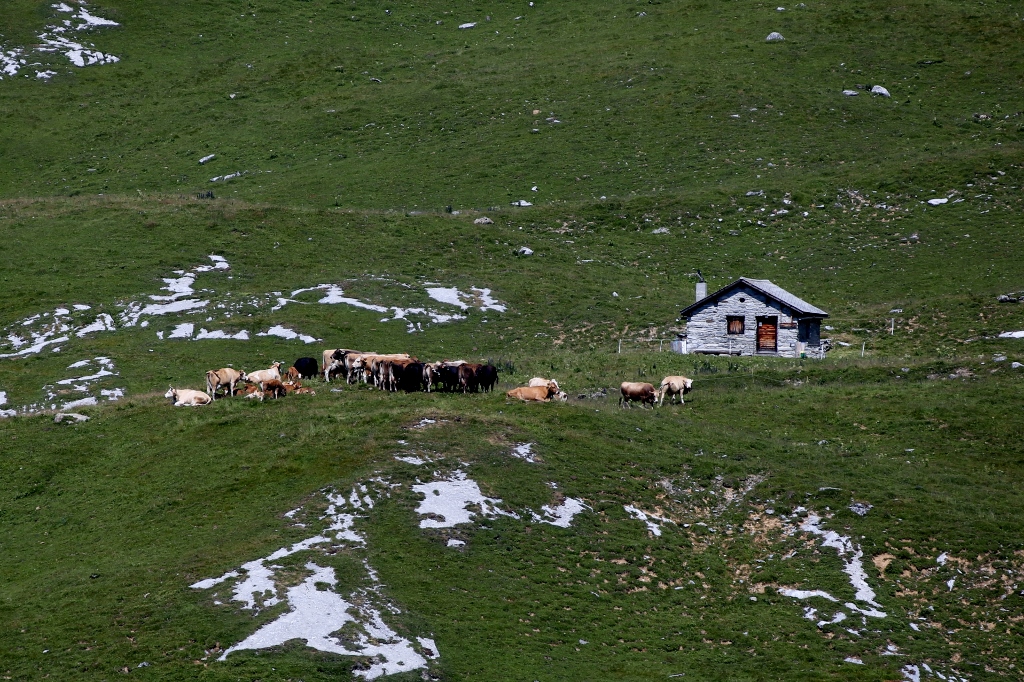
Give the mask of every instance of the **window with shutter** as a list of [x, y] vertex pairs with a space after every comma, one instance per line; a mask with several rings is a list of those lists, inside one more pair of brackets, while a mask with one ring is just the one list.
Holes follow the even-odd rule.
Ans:
[[730, 335], [740, 335], [744, 334], [745, 329], [743, 316], [727, 316], [727, 333]]

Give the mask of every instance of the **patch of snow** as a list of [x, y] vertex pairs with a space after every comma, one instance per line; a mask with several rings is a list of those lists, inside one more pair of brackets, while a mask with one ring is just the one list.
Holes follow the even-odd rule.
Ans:
[[494, 310], [500, 312], [507, 312], [507, 306], [494, 299], [491, 295], [491, 290], [487, 288], [481, 288], [471, 287], [471, 289], [479, 300], [478, 308], [482, 311]]
[[[311, 573], [300, 584], [287, 588], [281, 597], [275, 579], [278, 568], [271, 562], [299, 551], [325, 551], [333, 546], [327, 531], [339, 531], [335, 538], [352, 540], [364, 547], [366, 542], [352, 527], [355, 516], [338, 511], [348, 503], [343, 495], [328, 493], [327, 498], [330, 504], [323, 518], [332, 520], [324, 535], [316, 536], [277, 551], [262, 559], [252, 561], [219, 577], [201, 580], [190, 586], [195, 589], [210, 589], [226, 581], [245, 576], [235, 587], [233, 601], [241, 601], [247, 609], [257, 610], [260, 605], [264, 608], [283, 602], [288, 604], [289, 610], [225, 651], [218, 660], [224, 660], [235, 651], [266, 649], [298, 638], [311, 648], [336, 654], [370, 658], [370, 667], [353, 672], [358, 676], [370, 679], [426, 667], [427, 659], [438, 658], [438, 648], [432, 639], [417, 637], [413, 639], [402, 637], [384, 621], [383, 613], [397, 614], [401, 611], [382, 596], [379, 576], [364, 558], [363, 563], [368, 587], [357, 588], [348, 598], [336, 592], [338, 582], [333, 568], [320, 566], [314, 561], [305, 562], [305, 569]], [[351, 634], [350, 624], [354, 625], [355, 636], [343, 640], [331, 635], [344, 627]]]
[[6, 405], [7, 401], [7, 395], [5, 391], [0, 391], [0, 406]]
[[840, 601], [830, 594], [822, 590], [799, 590], [787, 588], [780, 588], [779, 593], [783, 595], [799, 599], [807, 599], [813, 597], [819, 597], [824, 598], [830, 601], [838, 603]]
[[525, 200], [519, 200], [511, 202], [511, 206], [525, 207], [529, 207], [534, 205], [532, 203]]
[[936, 560], [936, 562], [940, 565], [945, 565], [948, 559], [948, 556], [946, 552], [944, 552], [938, 556]]
[[61, 409], [67, 409], [88, 406], [92, 406], [97, 404], [97, 398], [93, 396], [65, 403], [61, 407]]
[[627, 513], [634, 518], [644, 523], [652, 534], [660, 537], [662, 533], [659, 523], [674, 523], [670, 520], [645, 512], [634, 506], [625, 504], [624, 508]]
[[476, 22], [470, 22], [468, 23], [464, 23], [459, 25], [458, 28], [461, 29], [468, 29], [473, 28], [477, 25]]
[[[862, 563], [863, 553], [861, 548], [853, 543], [849, 536], [841, 536], [834, 531], [827, 531], [820, 528], [821, 518], [811, 513], [800, 527], [803, 531], [823, 537], [822, 545], [835, 549], [845, 564], [843, 570], [848, 576], [851, 584], [854, 588], [856, 600], [870, 605], [879, 611], [867, 612], [860, 608], [856, 609], [866, 615], [871, 615], [875, 617], [886, 617], [881, 611], [882, 606], [875, 601], [876, 595], [867, 582], [867, 575]], [[850, 559], [844, 558], [849, 554]]]
[[851, 90], [847, 89], [842, 91], [842, 95], [850, 97], [855, 96], [859, 96], [859, 92], [855, 90]]
[[909, 664], [903, 667], [902, 667], [900, 671], [904, 678], [910, 682], [920, 682], [921, 678], [920, 670], [918, 666]]
[[247, 331], [243, 330], [233, 334], [229, 334], [221, 330], [209, 331], [202, 327], [199, 332], [195, 335], [194, 340], [215, 339], [244, 340], [249, 340], [249, 335]]
[[853, 664], [864, 665], [863, 661], [859, 658], [853, 656], [844, 658], [844, 662]]
[[998, 336], [1000, 338], [1024, 338], [1024, 329], [1019, 331], [1013, 331], [1000, 333]]
[[534, 453], [532, 450], [533, 443], [522, 443], [513, 447], [511, 452], [512, 456], [526, 461], [530, 463], [534, 463], [537, 461]]
[[859, 516], [865, 516], [873, 507], [873, 505], [867, 503], [859, 502], [853, 502], [849, 507], [850, 511], [851, 511]]
[[194, 325], [191, 323], [182, 323], [177, 325], [171, 333], [167, 337], [168, 339], [181, 338], [191, 338], [194, 331]]
[[935, 199], [930, 199], [926, 202], [932, 206], [936, 206], [944, 204], [948, 202], [948, 198], [933, 198]]
[[531, 512], [532, 517], [535, 522], [544, 523], [564, 528], [569, 528], [575, 515], [590, 507], [577, 498], [565, 498], [559, 506], [545, 505], [541, 507], [543, 514], [539, 515]]
[[499, 515], [520, 518], [513, 512], [507, 512], [497, 508], [502, 500], [489, 498], [483, 495], [475, 481], [467, 478], [465, 472], [455, 471], [449, 479], [411, 486], [412, 490], [423, 495], [425, 499], [418, 506], [416, 512], [422, 516], [440, 517], [420, 519], [419, 528], [446, 528], [465, 523], [470, 523], [477, 513], [467, 508], [471, 505], [479, 508], [481, 517], [493, 518]]
[[82, 338], [91, 333], [103, 331], [114, 331], [116, 328], [112, 317], [105, 313], [98, 316], [94, 322], [79, 329], [74, 333], [77, 337]]
[[434, 287], [425, 289], [431, 299], [444, 303], [454, 305], [464, 310], [468, 309], [468, 305], [462, 301], [462, 297], [468, 297], [455, 287]]
[[394, 459], [410, 464], [418, 466], [428, 463], [429, 460], [414, 456], [395, 456]]
[[464, 541], [452, 538], [448, 540], [446, 544], [447, 547], [462, 547], [466, 545]]
[[277, 325], [270, 328], [265, 332], [256, 333], [260, 337], [273, 336], [290, 340], [297, 339], [302, 341], [307, 344], [314, 343], [319, 340], [314, 337], [308, 335], [304, 335], [280, 325]]
[[204, 157], [203, 157], [199, 160], [199, 164], [204, 164], [214, 159], [216, 155], [217, 154], [210, 154]]
[[101, 396], [106, 397], [110, 401], [116, 401], [121, 398], [125, 395], [125, 388], [115, 388], [113, 389], [101, 389], [100, 392]]

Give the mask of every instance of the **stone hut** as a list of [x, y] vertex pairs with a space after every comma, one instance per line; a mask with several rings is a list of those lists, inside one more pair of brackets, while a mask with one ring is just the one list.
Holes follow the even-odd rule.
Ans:
[[680, 316], [687, 324], [682, 346], [683, 353], [822, 358], [829, 345], [820, 338], [821, 321], [829, 314], [808, 303], [769, 281], [742, 277], [707, 297], [705, 282], [697, 283], [697, 302], [681, 311]]

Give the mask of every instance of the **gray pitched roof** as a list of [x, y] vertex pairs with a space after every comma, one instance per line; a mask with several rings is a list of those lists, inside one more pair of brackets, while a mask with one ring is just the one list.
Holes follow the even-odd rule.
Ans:
[[742, 277], [710, 295], [701, 301], [696, 302], [681, 311], [681, 316], [687, 316], [695, 309], [707, 301], [724, 294], [736, 287], [743, 284], [764, 294], [785, 305], [801, 315], [827, 317], [828, 313], [808, 303], [766, 279], [754, 279]]

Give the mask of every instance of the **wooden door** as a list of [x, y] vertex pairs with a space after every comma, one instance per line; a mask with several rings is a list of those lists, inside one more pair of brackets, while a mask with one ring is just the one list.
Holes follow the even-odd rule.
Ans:
[[759, 317], [757, 320], [757, 352], [777, 352], [777, 317]]

